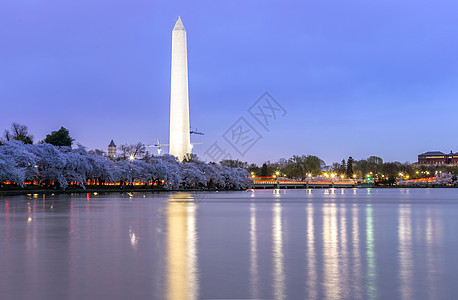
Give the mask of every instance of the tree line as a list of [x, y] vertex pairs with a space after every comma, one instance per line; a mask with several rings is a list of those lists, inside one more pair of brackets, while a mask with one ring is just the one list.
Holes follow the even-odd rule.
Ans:
[[[52, 132], [36, 145], [33, 144], [33, 136], [29, 134], [27, 126], [13, 122], [11, 129], [5, 130], [0, 145], [8, 146], [0, 149], [0, 154], [9, 147], [19, 147], [23, 153], [28, 151], [33, 154], [33, 161], [50, 151], [57, 151], [63, 155], [78, 155], [86, 157], [86, 161], [93, 163], [92, 170], [112, 170], [99, 176], [88, 171], [90, 167], [86, 168], [86, 173], [78, 177], [68, 172], [58, 178], [56, 169], [53, 171], [54, 177], [48, 176], [44, 167], [37, 162], [37, 178], [40, 183], [56, 182], [60, 187], [65, 187], [65, 181], [69, 182], [76, 177], [80, 178], [79, 183], [85, 180], [91, 180], [98, 183], [115, 182], [131, 184], [135, 181], [141, 181], [156, 184], [163, 181], [166, 188], [190, 187], [211, 187], [218, 186], [226, 188], [243, 188], [251, 183], [242, 184], [249, 177], [267, 177], [278, 176], [302, 180], [312, 176], [320, 176], [330, 172], [341, 178], [353, 179], [357, 178], [373, 181], [377, 184], [393, 184], [399, 179], [415, 179], [435, 176], [439, 174], [451, 174], [454, 179], [458, 173], [458, 166], [419, 165], [415, 163], [385, 162], [379, 156], [371, 156], [366, 159], [356, 160], [351, 157], [338, 163], [333, 163], [330, 167], [326, 167], [324, 161], [317, 156], [309, 155], [294, 155], [288, 159], [283, 158], [276, 162], [267, 161], [260, 166], [237, 160], [223, 160], [218, 164], [213, 162], [207, 163], [200, 161], [195, 154], [188, 154], [181, 163], [171, 156], [165, 155], [159, 158], [149, 154], [142, 143], [120, 145], [119, 150], [119, 155], [115, 158], [108, 157], [105, 151], [96, 149], [87, 151], [84, 147], [80, 146], [76, 149], [70, 149], [74, 140], [64, 127]], [[22, 182], [17, 178], [11, 181], [11, 176], [6, 173], [7, 168], [1, 165], [2, 157], [0, 157], [0, 181]], [[4, 162], [7, 156], [10, 163], [18, 159], [4, 154]], [[105, 162], [103, 167], [95, 162], [101, 159]], [[49, 145], [58, 148], [52, 150]], [[72, 157], [66, 159], [72, 162]], [[72, 169], [66, 166], [64, 170]], [[31, 174], [29, 169], [25, 174]], [[33, 152], [29, 145], [33, 145]], [[242, 182], [236, 178], [243, 178]], [[63, 165], [62, 161], [57, 165]], [[163, 169], [162, 173], [157, 169]], [[31, 181], [30, 176], [26, 179]]]
[[121, 146], [121, 155], [115, 159], [110, 159], [103, 150], [88, 150], [79, 144], [75, 149], [71, 147], [73, 141], [67, 129], [62, 128], [47, 135], [45, 139], [37, 144], [33, 144], [33, 137], [29, 134], [26, 126], [13, 123], [11, 130], [5, 131], [0, 147], [0, 185], [6, 183], [20, 187], [37, 184], [44, 186], [65, 189], [72, 185], [77, 185], [83, 188], [89, 183], [99, 185], [116, 183], [122, 185], [132, 185], [136, 182], [146, 185], [157, 186], [173, 190], [182, 188], [233, 189], [245, 189], [251, 187], [253, 182], [246, 170], [238, 167], [231, 167], [214, 163], [205, 163], [193, 155], [189, 155], [185, 161], [179, 162], [176, 157], [170, 155], [156, 156], [148, 154], [141, 143]]
[[334, 174], [337, 178], [352, 179], [362, 179], [372, 181], [376, 184], [392, 185], [399, 179], [407, 180], [438, 176], [441, 174], [451, 174], [452, 178], [456, 178], [458, 174], [458, 166], [423, 165], [415, 163], [385, 162], [379, 156], [371, 156], [365, 159], [357, 160], [350, 157], [346, 160], [344, 159], [339, 163], [334, 163], [330, 166], [326, 167], [324, 161], [317, 156], [307, 155], [294, 155], [288, 159], [281, 159], [277, 162], [266, 162], [259, 166], [256, 164], [250, 164], [237, 160], [230, 160], [222, 161], [221, 164], [245, 168], [253, 177], [268, 177], [279, 176], [294, 179], [303, 180], [309, 177], [321, 176], [325, 174]]

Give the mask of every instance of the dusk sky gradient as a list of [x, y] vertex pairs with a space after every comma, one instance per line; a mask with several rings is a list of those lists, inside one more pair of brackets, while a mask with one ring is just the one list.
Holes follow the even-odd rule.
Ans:
[[[206, 161], [205, 151], [215, 141], [232, 152], [234, 158], [256, 163], [303, 154], [317, 155], [328, 164], [353, 156], [356, 160], [376, 154], [386, 161], [415, 162], [418, 154], [430, 150], [458, 152], [458, 34], [457, 1], [209, 1], [122, 1], [2, 0], [0, 4], [0, 131], [9, 128], [12, 122], [27, 124], [37, 143], [50, 132], [64, 126], [79, 143], [91, 149], [106, 149], [112, 138], [117, 145], [140, 142], [152, 144], [157, 138], [164, 143], [168, 142], [169, 118], [171, 47], [172, 28], [180, 15], [187, 31], [190, 109], [191, 126], [206, 135], [192, 137], [192, 141], [205, 143], [194, 147], [195, 153]], [[242, 115], [264, 136], [244, 157], [238, 156], [222, 138], [222, 134]], [[287, 111], [286, 116], [276, 121], [267, 131], [249, 117], [247, 110], [267, 90]]]

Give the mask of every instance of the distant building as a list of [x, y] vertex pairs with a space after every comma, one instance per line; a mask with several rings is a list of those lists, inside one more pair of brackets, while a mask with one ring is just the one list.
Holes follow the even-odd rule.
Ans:
[[457, 153], [453, 153], [452, 151], [448, 154], [438, 151], [429, 151], [431, 152], [426, 152], [422, 154], [418, 155], [418, 163], [420, 164], [437, 165], [447, 165], [458, 164], [458, 151]]
[[111, 158], [116, 158], [117, 156], [117, 149], [116, 145], [112, 139], [110, 143], [108, 146], [108, 156]]

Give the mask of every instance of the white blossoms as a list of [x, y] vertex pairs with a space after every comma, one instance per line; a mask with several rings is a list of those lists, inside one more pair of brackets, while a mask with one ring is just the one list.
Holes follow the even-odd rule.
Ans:
[[71, 183], [75, 183], [83, 187], [89, 181], [95, 184], [113, 183], [132, 184], [137, 181], [147, 184], [163, 184], [165, 189], [192, 188], [212, 188], [216, 187], [232, 189], [245, 189], [251, 187], [253, 182], [246, 170], [239, 168], [231, 168], [215, 164], [207, 164], [201, 161], [196, 161], [188, 163], [180, 163], [174, 156], [166, 155], [159, 157], [143, 157], [145, 159], [113, 161], [101, 156], [88, 153], [84, 147], [80, 146], [74, 150], [69, 147], [58, 147], [46, 143], [35, 145], [26, 144], [16, 141], [12, 141], [0, 146], [0, 182], [12, 182], [22, 186], [24, 182], [30, 182], [34, 181], [48, 185], [53, 184], [57, 187], [64, 189]]

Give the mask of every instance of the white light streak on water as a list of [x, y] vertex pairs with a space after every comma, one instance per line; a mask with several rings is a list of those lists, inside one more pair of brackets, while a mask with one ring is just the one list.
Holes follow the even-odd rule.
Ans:
[[367, 270], [367, 299], [377, 299], [377, 289], [376, 282], [377, 278], [376, 267], [376, 257], [374, 241], [374, 234], [372, 205], [367, 203], [366, 207], [366, 248]]
[[325, 204], [323, 208], [323, 252], [324, 290], [327, 299], [341, 299], [341, 286], [339, 270], [338, 236], [337, 215], [337, 210], [335, 202], [330, 204]]
[[257, 239], [256, 235], [257, 231], [256, 218], [256, 206], [253, 202], [250, 206], [250, 270], [251, 292], [251, 298], [255, 299], [259, 299], [259, 279], [258, 258], [258, 254]]
[[278, 203], [274, 203], [273, 212], [273, 226], [272, 230], [273, 236], [273, 261], [274, 265], [273, 272], [273, 281], [274, 295], [275, 299], [286, 299], [284, 263], [283, 242], [282, 217], [282, 208], [281, 204], [277, 202]]
[[307, 238], [307, 250], [305, 254], [305, 259], [307, 263], [307, 268], [308, 272], [307, 276], [307, 280], [305, 284], [306, 288], [306, 299], [318, 299], [318, 279], [316, 261], [316, 252], [314, 222], [314, 207], [312, 203], [308, 203], [306, 208], [307, 220], [307, 230], [306, 234]]
[[413, 267], [412, 248], [412, 234], [411, 215], [410, 204], [401, 204], [399, 211], [399, 223], [398, 227], [399, 247], [399, 264], [400, 268], [399, 272], [400, 286], [400, 293], [403, 300], [413, 299], [413, 293], [412, 284], [413, 276], [412, 271]]
[[360, 248], [360, 244], [359, 221], [359, 213], [358, 215], [359, 210], [357, 204], [353, 204], [352, 209], [352, 241], [353, 255], [353, 259], [352, 263], [353, 269], [352, 275], [354, 284], [352, 285], [355, 298], [358, 299], [363, 299], [362, 284], [361, 286], [362, 278], [362, 269]]

